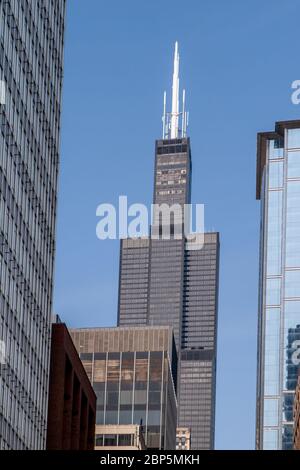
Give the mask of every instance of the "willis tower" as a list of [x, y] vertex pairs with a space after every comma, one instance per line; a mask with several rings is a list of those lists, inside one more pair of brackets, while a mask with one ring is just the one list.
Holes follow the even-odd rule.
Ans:
[[[185, 110], [185, 91], [183, 91], [181, 112], [179, 105], [179, 63], [178, 42], [175, 46], [171, 113], [166, 113], [166, 92], [164, 96], [163, 133], [162, 140], [157, 140], [155, 146], [154, 193], [153, 220], [150, 237], [121, 240], [118, 315], [118, 326], [149, 325], [172, 325], [178, 354], [178, 382], [177, 386], [178, 406], [178, 426], [191, 429], [191, 448], [195, 450], [214, 448], [215, 409], [216, 384], [216, 358], [219, 258], [219, 233], [206, 233], [196, 236], [196, 242], [191, 242], [189, 236], [178, 236], [184, 224], [184, 208], [191, 203], [191, 186], [192, 168], [190, 139], [187, 135], [188, 114]], [[160, 208], [165, 205], [170, 208], [169, 229], [169, 236], [165, 236], [164, 225]], [[182, 208], [182, 211], [172, 211], [173, 207]]]

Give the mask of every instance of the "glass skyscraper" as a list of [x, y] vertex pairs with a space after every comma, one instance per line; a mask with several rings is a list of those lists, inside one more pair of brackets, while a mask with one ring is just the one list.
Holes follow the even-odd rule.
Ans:
[[0, 5], [0, 67], [1, 93], [0, 116], [1, 121], [0, 144], [0, 338], [1, 348], [0, 383], [0, 449], [44, 449], [46, 441], [48, 382], [49, 376], [49, 362], [52, 303], [53, 269], [55, 246], [55, 230], [61, 101], [63, 66], [65, 0], [1, 0]]
[[257, 424], [256, 445], [257, 449], [293, 449], [293, 405], [300, 360], [300, 202], [300, 121], [276, 122], [275, 132], [258, 133], [257, 171], [257, 197], [261, 202], [260, 282], [259, 297], [257, 401]]
[[[171, 214], [169, 227], [170, 237], [164, 237], [164, 223], [159, 206], [154, 206], [153, 221], [150, 238], [125, 239], [121, 241], [119, 293], [118, 326], [128, 326], [133, 324], [168, 325], [173, 327], [179, 362], [178, 387], [178, 426], [191, 428], [191, 449], [212, 449], [214, 444], [216, 372], [217, 316], [218, 302], [219, 240], [219, 233], [203, 233], [203, 245], [191, 247], [185, 236], [176, 239], [177, 229], [182, 230], [184, 210], [181, 215], [175, 211]], [[191, 203], [191, 181], [192, 171], [190, 139], [186, 136], [186, 120], [184, 108], [180, 114], [177, 104], [178, 100], [178, 49], [176, 44], [175, 51], [173, 85], [173, 103], [168, 125], [165, 113], [164, 118], [163, 139], [157, 140], [155, 147], [154, 194], [153, 203], [160, 206], [164, 204], [170, 208], [176, 204], [183, 209], [185, 205]], [[178, 128], [179, 116], [182, 116], [182, 129]]]

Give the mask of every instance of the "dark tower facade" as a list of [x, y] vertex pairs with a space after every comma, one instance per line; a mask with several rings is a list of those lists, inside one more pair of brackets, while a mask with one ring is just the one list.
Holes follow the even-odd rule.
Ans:
[[[160, 140], [156, 142], [155, 175], [154, 195], [153, 199], [154, 207], [152, 235], [150, 242], [148, 323], [153, 324], [164, 324], [173, 326], [176, 345], [179, 349], [182, 328], [183, 296], [185, 239], [183, 236], [177, 239], [175, 237], [176, 230], [182, 231], [184, 205], [190, 203], [191, 152], [190, 147], [190, 142], [188, 138], [178, 138], [169, 140]], [[163, 204], [171, 208], [177, 205], [181, 208], [181, 213], [176, 214], [170, 210], [169, 239], [163, 239], [164, 222], [160, 217], [159, 209]], [[159, 235], [156, 240], [155, 235]]]
[[[128, 239], [121, 241], [118, 322], [118, 326], [129, 326], [133, 324], [166, 325], [172, 326], [179, 358], [178, 392], [178, 426], [191, 428], [191, 449], [212, 449], [214, 445], [216, 371], [216, 349], [217, 327], [219, 254], [219, 233], [205, 233], [201, 244], [192, 247], [185, 236], [177, 237], [178, 233], [183, 233], [184, 207], [191, 202], [191, 181], [192, 173], [190, 140], [186, 134], [187, 118], [184, 110], [185, 92], [183, 96], [183, 110], [179, 113], [178, 96], [178, 82], [179, 62], [178, 47], [176, 43], [174, 63], [172, 112], [168, 115], [164, 112], [163, 140], [156, 140], [154, 183], [154, 201], [153, 220], [150, 238]], [[169, 218], [166, 224], [161, 211], [163, 204], [169, 208]], [[183, 122], [179, 130], [179, 118]]]

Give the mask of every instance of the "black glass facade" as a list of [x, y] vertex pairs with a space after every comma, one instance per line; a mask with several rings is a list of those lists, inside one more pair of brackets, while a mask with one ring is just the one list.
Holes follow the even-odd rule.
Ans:
[[149, 271], [149, 240], [146, 238], [134, 240], [126, 239], [121, 241], [120, 271], [119, 288], [119, 305], [118, 309], [119, 323], [126, 322], [126, 325], [147, 324]]
[[[191, 160], [190, 139], [160, 140], [156, 142], [154, 204], [166, 204], [170, 209], [169, 239], [164, 239], [164, 221], [161, 215], [160, 207], [154, 206], [153, 222], [150, 239], [133, 239], [122, 241], [121, 251], [118, 325], [123, 326], [132, 324], [167, 325], [172, 326], [179, 356], [178, 395], [179, 403], [178, 426], [191, 428], [191, 449], [210, 449], [214, 447], [216, 368], [217, 313], [219, 251], [219, 235], [215, 233], [205, 233], [203, 247], [191, 250], [184, 236], [180, 239], [175, 236], [178, 232], [182, 233], [182, 226], [184, 219], [184, 205], [190, 203], [191, 173]], [[182, 212], [176, 210], [174, 205], [178, 205]]]
[[214, 445], [216, 385], [217, 322], [218, 295], [219, 236], [214, 233], [207, 233], [204, 237], [204, 247], [199, 250], [185, 250], [184, 290], [182, 333], [182, 341], [180, 361], [179, 405], [178, 422], [181, 427], [189, 427], [191, 431], [191, 449], [212, 449]]

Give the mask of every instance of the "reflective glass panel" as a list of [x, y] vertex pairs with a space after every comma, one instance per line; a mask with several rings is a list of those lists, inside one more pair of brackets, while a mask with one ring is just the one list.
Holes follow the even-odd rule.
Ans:
[[283, 426], [282, 439], [282, 450], [291, 450], [293, 447], [293, 426], [291, 425], [285, 425]]
[[299, 151], [296, 151], [292, 152], [288, 152], [288, 177], [291, 178], [295, 178], [300, 177], [300, 153]]
[[286, 271], [285, 276], [285, 296], [286, 298], [295, 297], [300, 297], [300, 270], [295, 270], [297, 271]]
[[300, 148], [300, 129], [289, 129], [287, 135], [288, 133], [288, 144], [287, 146], [289, 149], [294, 148]]
[[284, 328], [284, 372], [283, 376], [284, 380], [284, 389], [294, 391], [296, 387], [298, 373], [299, 361], [300, 335], [300, 301], [285, 301]]
[[270, 140], [269, 143], [269, 159], [275, 159], [282, 158], [283, 156], [284, 149], [281, 147], [280, 148], [280, 144], [278, 141]]
[[264, 384], [264, 391], [265, 395], [275, 395], [279, 393], [279, 368], [280, 334], [280, 308], [270, 308], [266, 310], [265, 337], [265, 341]]
[[283, 421], [288, 422], [293, 422], [293, 417], [294, 397], [294, 392], [292, 393], [284, 393], [283, 398]]
[[281, 254], [282, 232], [282, 191], [270, 191], [268, 194], [268, 211], [267, 234], [267, 275], [276, 275], [281, 274]]
[[281, 161], [274, 161], [276, 162], [271, 162], [269, 165], [269, 187], [270, 189], [274, 188], [278, 188], [283, 186], [283, 162]]
[[286, 267], [300, 267], [300, 181], [289, 181], [287, 187], [287, 203], [286, 236]]
[[266, 305], [280, 305], [280, 298], [281, 280], [280, 278], [277, 278], [273, 279], [267, 279], [266, 303]]
[[97, 382], [105, 382], [106, 378], [106, 360], [95, 360], [94, 363], [94, 381]]
[[278, 431], [276, 430], [268, 429], [264, 429], [263, 444], [263, 449], [266, 450], [274, 450], [278, 448]]
[[278, 412], [278, 399], [265, 399], [264, 404], [264, 426], [277, 426], [278, 424], [278, 417], [279, 419]]

